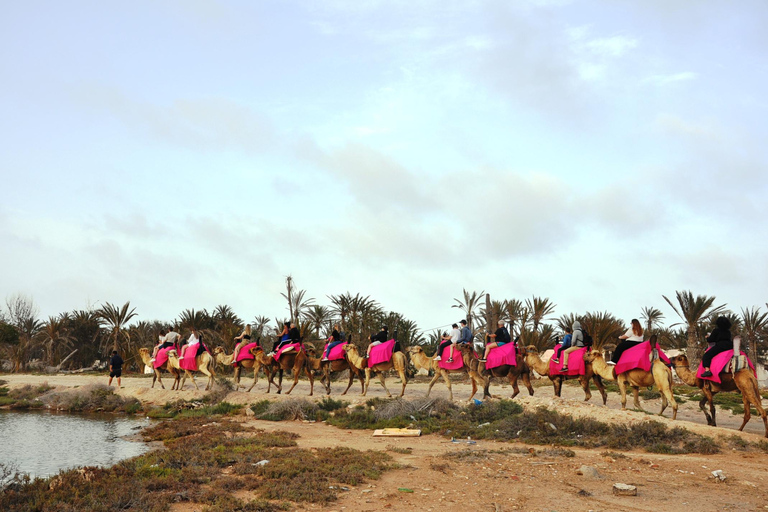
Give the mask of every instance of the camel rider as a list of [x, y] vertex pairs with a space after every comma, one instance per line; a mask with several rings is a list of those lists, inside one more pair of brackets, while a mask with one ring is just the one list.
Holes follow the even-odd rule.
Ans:
[[485, 352], [483, 357], [479, 362], [486, 362], [488, 355], [492, 349], [503, 346], [506, 344], [511, 342], [511, 338], [510, 334], [505, 326], [505, 322], [502, 320], [498, 320], [498, 328], [495, 333], [488, 336], [494, 340], [486, 345]]
[[242, 345], [250, 343], [252, 329], [250, 324], [247, 324], [244, 329], [240, 336], [233, 338], [238, 341], [234, 348], [234, 352], [232, 361], [231, 365], [236, 366], [238, 364], [236, 360]]
[[156, 358], [158, 352], [161, 348], [165, 340], [166, 333], [165, 329], [161, 329], [158, 338], [158, 340], [154, 348], [150, 362], [154, 362]]
[[716, 319], [716, 327], [707, 338], [707, 343], [713, 345], [703, 354], [701, 363], [705, 370], [701, 377], [711, 377], [712, 373], [710, 369], [711, 362], [715, 355], [729, 350], [733, 350], [733, 339], [730, 331], [731, 323], [727, 317], [721, 316]]
[[179, 360], [184, 359], [187, 354], [191, 357], [196, 357], [199, 353], [198, 349], [201, 347], [201, 339], [198, 332], [193, 326], [190, 331], [192, 331], [187, 341], [187, 345], [182, 348], [181, 353]]
[[571, 346], [563, 351], [561, 353], [563, 360], [563, 366], [560, 372], [566, 372], [568, 369], [568, 362], [569, 354], [584, 347], [584, 337], [580, 322], [575, 320], [572, 325], [572, 329]]
[[366, 357], [369, 358], [372, 347], [388, 341], [389, 337], [388, 332], [388, 327], [385, 325], [383, 325], [378, 333], [371, 336], [371, 342], [368, 347]]
[[555, 347], [554, 352], [554, 357], [553, 361], [556, 363], [559, 363], [559, 358], [563, 351], [571, 346], [572, 332], [571, 327], [566, 327], [564, 330], [565, 333], [560, 343]]
[[180, 336], [178, 332], [177, 333], [172, 325], [168, 332], [165, 336], [164, 341], [160, 347], [162, 349], [176, 346], [179, 340]]
[[458, 344], [469, 344], [472, 342], [473, 338], [472, 330], [468, 326], [466, 320], [462, 319], [460, 322], [461, 326], [460, 330], [460, 334]]
[[339, 325], [334, 325], [331, 335], [329, 339], [329, 342], [322, 361], [328, 361], [329, 359], [331, 350], [336, 346], [342, 343], [341, 336], [339, 330]]
[[290, 339], [289, 332], [291, 324], [290, 322], [284, 322], [282, 330], [274, 344], [272, 351], [267, 355], [270, 357], [274, 356], [279, 349], [286, 344], [290, 343]]
[[446, 347], [450, 347], [449, 357], [447, 360], [448, 363], [453, 363], [454, 349], [460, 338], [460, 331], [457, 324], [453, 323], [451, 334], [447, 336], [447, 339], [444, 338], [439, 347], [436, 355], [434, 360], [439, 361], [441, 360], [441, 356], [443, 352]]

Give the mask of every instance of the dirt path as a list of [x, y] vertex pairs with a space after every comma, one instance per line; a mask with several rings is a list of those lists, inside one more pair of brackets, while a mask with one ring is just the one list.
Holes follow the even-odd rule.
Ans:
[[[436, 434], [414, 438], [373, 438], [371, 431], [346, 431], [320, 423], [292, 422], [269, 422], [242, 418], [260, 429], [292, 431], [300, 435], [299, 446], [310, 448], [343, 445], [358, 449], [387, 450], [402, 468], [388, 472], [379, 480], [342, 492], [340, 500], [328, 507], [306, 504], [296, 506], [300, 510], [375, 511], [379, 510], [504, 511], [515, 510], [538, 511], [653, 511], [768, 510], [768, 457], [762, 453], [730, 451], [715, 455], [657, 455], [640, 452], [626, 452], [622, 455], [606, 456], [603, 450], [574, 449], [575, 457], [530, 453], [547, 447], [488, 441], [454, 443]], [[553, 398], [550, 385], [537, 386], [535, 397], [528, 397], [526, 390], [517, 398], [526, 408], [543, 406], [577, 416], [589, 416], [602, 421], [631, 423], [649, 419], [648, 414], [621, 410], [617, 394], [610, 394], [607, 407], [603, 407], [596, 392], [590, 403], [584, 403], [582, 389], [566, 386], [563, 398]], [[682, 403], [678, 421], [660, 418], [665, 424], [683, 426], [693, 431], [716, 438], [736, 435], [752, 442], [762, 440], [763, 423], [752, 419], [750, 433], [731, 430], [740, 423], [740, 418], [722, 410], [719, 421], [731, 428], [715, 428], [704, 425], [696, 403]], [[145, 402], [160, 404], [179, 398], [201, 398], [205, 392], [188, 389], [180, 392], [148, 388], [152, 380], [142, 377], [126, 377], [118, 393], [136, 397]], [[107, 382], [105, 377], [88, 375], [3, 375], [11, 387], [47, 382], [52, 386], [71, 387]], [[307, 381], [301, 381], [292, 396], [265, 394], [266, 382], [261, 380], [253, 393], [230, 392], [225, 399], [236, 403], [250, 403], [266, 398], [282, 400], [308, 396], [309, 387]], [[615, 497], [611, 486], [617, 481], [638, 486], [638, 497]], [[422, 395], [426, 391], [427, 383], [416, 382], [408, 386], [405, 397]], [[467, 400], [470, 386], [456, 381], [453, 392], [457, 400]], [[582, 464], [597, 469], [599, 477], [576, 474]], [[186, 502], [173, 507], [177, 512], [190, 512], [202, 508]], [[511, 388], [496, 384], [491, 391], [505, 397], [511, 395]], [[726, 482], [716, 483], [709, 475], [719, 468], [727, 477]], [[434, 396], [447, 397], [445, 386], [439, 383], [433, 391]], [[372, 384], [369, 396], [385, 396], [380, 386]], [[344, 398], [353, 403], [365, 401], [356, 391]], [[647, 410], [658, 411], [658, 400], [642, 403]], [[322, 387], [315, 386], [315, 400], [325, 396]], [[339, 382], [333, 384], [333, 393], [339, 393], [345, 385]], [[410, 449], [410, 453], [392, 452], [392, 446], [402, 451]]]
[[[596, 419], [630, 421], [647, 419], [651, 416], [636, 411], [620, 411], [620, 396], [616, 393], [609, 393], [607, 405], [603, 406], [599, 393], [594, 388], [592, 398], [589, 402], [583, 402], [584, 394], [580, 387], [572, 383], [564, 386], [561, 399], [555, 398], [549, 381], [539, 380], [536, 385], [534, 398], [529, 398], [527, 390], [523, 389], [516, 399], [529, 406], [541, 405], [564, 412], [581, 411], [576, 414], [588, 414]], [[161, 405], [180, 398], [188, 400], [202, 398], [204, 394], [205, 379], [200, 375], [197, 379], [200, 390], [196, 391], [189, 379], [181, 392], [169, 390], [173, 380], [165, 378], [166, 390], [160, 389], [158, 383], [150, 390], [151, 378], [131, 376], [122, 379], [123, 388], [116, 391], [122, 395], [133, 396], [146, 403]], [[707, 436], [720, 435], [724, 429], [731, 430], [730, 434], [736, 433], [742, 421], [742, 414], [736, 415], [727, 410], [718, 410], [718, 428], [708, 427], [697, 402], [690, 401], [679, 404], [678, 423]], [[72, 387], [98, 383], [106, 384], [108, 377], [93, 375], [48, 375], [12, 374], [0, 376], [11, 387], [47, 382], [51, 386]], [[301, 379], [291, 395], [276, 395], [273, 387], [271, 394], [266, 394], [267, 382], [262, 376], [251, 394], [243, 391], [229, 393], [225, 399], [232, 403], [252, 403], [262, 399], [280, 400], [292, 397], [309, 397], [309, 382]], [[419, 378], [407, 385], [405, 397], [423, 396], [429, 386], [424, 378]], [[459, 401], [467, 400], [471, 391], [470, 384], [456, 380], [453, 384], [454, 400]], [[754, 415], [744, 431], [764, 436], [765, 428], [760, 418]], [[348, 395], [342, 398], [352, 403], [363, 403], [367, 398], [361, 397], [359, 383], [355, 382]], [[491, 392], [504, 398], [510, 398], [512, 387], [495, 382], [491, 387]], [[660, 410], [660, 399], [646, 401], [641, 399], [641, 404], [646, 411], [656, 413]], [[372, 381], [367, 397], [382, 397], [387, 396], [379, 383]], [[432, 396], [448, 398], [448, 391], [441, 380], [433, 387]], [[332, 383], [332, 396], [338, 399], [346, 384], [346, 380]], [[325, 396], [324, 386], [316, 379], [313, 399], [320, 399]], [[390, 377], [387, 384], [391, 392], [399, 388], [399, 380]], [[669, 424], [667, 420], [654, 415], [654, 418]], [[671, 410], [667, 409], [665, 416], [671, 419]], [[252, 379], [243, 379], [243, 383], [250, 385]], [[476, 399], [482, 397], [481, 389]], [[768, 401], [763, 403], [768, 408]]]

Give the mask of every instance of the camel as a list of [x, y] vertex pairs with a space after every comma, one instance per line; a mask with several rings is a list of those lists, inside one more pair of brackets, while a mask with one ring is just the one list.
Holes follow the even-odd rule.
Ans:
[[449, 374], [454, 373], [462, 373], [467, 374], [470, 378], [472, 386], [472, 391], [468, 401], [472, 400], [478, 389], [478, 385], [483, 387], [484, 381], [477, 371], [477, 363], [472, 353], [471, 348], [459, 346], [456, 350], [461, 352], [464, 365], [459, 369], [453, 370], [447, 370], [439, 367], [439, 361], [434, 361], [434, 356], [430, 358], [424, 352], [421, 346], [413, 346], [408, 349], [411, 359], [415, 366], [422, 368], [427, 368], [434, 371], [434, 376], [430, 382], [426, 395], [428, 398], [432, 388], [437, 381], [442, 376], [448, 388], [450, 400], [453, 400], [452, 385]]
[[[256, 364], [263, 366], [267, 375], [269, 383], [267, 393], [271, 392], [271, 385], [277, 386], [277, 394], [281, 394], [282, 390], [282, 386], [283, 374], [285, 370], [291, 370], [294, 379], [292, 387], [285, 394], [290, 394], [297, 384], [302, 370], [307, 376], [310, 383], [310, 391], [309, 396], [313, 396], [314, 384], [314, 376], [309, 366], [309, 360], [306, 350], [302, 344], [302, 349], [298, 351], [293, 351], [281, 354], [279, 360], [277, 361], [262, 350], [252, 352], [256, 358]], [[276, 372], [279, 376], [278, 384], [274, 382], [274, 375]]]
[[174, 376], [174, 383], [171, 389], [176, 391], [180, 380], [180, 374], [181, 370], [176, 365], [175, 367], [170, 364], [170, 359], [163, 364], [160, 368], [154, 368], [150, 361], [151, 357], [149, 349], [145, 348], [140, 348], [139, 353], [142, 360], [146, 366], [153, 368], [154, 372], [151, 388], [153, 388], [156, 381], [160, 383], [162, 389], [165, 389], [161, 379], [161, 375], [162, 371], [166, 371], [170, 373]]
[[542, 361], [535, 346], [531, 345], [526, 348], [526, 354], [524, 359], [529, 368], [533, 369], [541, 375], [546, 376], [553, 382], [555, 396], [561, 397], [562, 384], [564, 380], [578, 378], [579, 381], [585, 393], [585, 401], [589, 401], [592, 397], [589, 383], [590, 379], [594, 382], [602, 396], [604, 406], [607, 402], [607, 394], [601, 380], [601, 377], [593, 371], [591, 363], [585, 360], [585, 375], [573, 376], [568, 376], [557, 373], [550, 374], [549, 369], [549, 361]]
[[[196, 356], [197, 370], [208, 376], [208, 381], [205, 388], [206, 391], [211, 389], [213, 385], [215, 374], [215, 362], [212, 355], [206, 351]], [[177, 390], [183, 389], [187, 377], [190, 377], [194, 385], [196, 390], [200, 390], [194, 378], [194, 373], [184, 369], [184, 375]], [[179, 361], [179, 357], [175, 349], [168, 350], [169, 363], [173, 366], [180, 368]]]
[[672, 420], [676, 419], [678, 407], [672, 392], [672, 374], [670, 369], [661, 361], [657, 359], [653, 361], [651, 371], [647, 371], [637, 368], [615, 375], [614, 367], [608, 366], [601, 351], [593, 350], [587, 355], [585, 360], [591, 363], [593, 371], [603, 379], [617, 381], [621, 396], [622, 411], [626, 409], [627, 397], [627, 386], [631, 386], [633, 390], [634, 403], [635, 409], [642, 409], [639, 400], [639, 388], [655, 385], [661, 394], [662, 405], [659, 413], [660, 417], [670, 403], [673, 410]]
[[328, 361], [323, 361], [318, 357], [313, 357], [315, 354], [314, 349], [308, 349], [309, 355], [309, 361], [310, 367], [314, 370], [322, 373], [321, 382], [325, 386], [327, 395], [331, 395], [331, 374], [335, 372], [341, 372], [349, 369], [349, 379], [347, 388], [340, 394], [346, 395], [353, 383], [355, 377], [359, 378], [361, 385], [361, 393], [365, 391], [365, 384], [363, 375], [361, 370], [349, 364], [346, 358], [338, 360]]
[[[234, 375], [234, 379], [236, 386], [236, 390], [239, 390], [240, 384], [241, 369], [247, 370], [252, 369], [254, 374], [253, 382], [246, 392], [250, 392], [257, 383], [258, 381], [258, 374], [262, 364], [254, 359], [252, 360], [247, 359], [239, 362], [235, 368]], [[213, 352], [216, 363], [223, 365], [231, 365], [236, 354], [227, 354], [223, 347], [216, 347]], [[263, 350], [257, 347], [256, 351], [261, 351]]]
[[[422, 348], [414, 346], [408, 349], [409, 362], [416, 371], [415, 375], [423, 375], [432, 376], [437, 365], [435, 361], [424, 353]], [[414, 357], [415, 355], [414, 349], [420, 349], [422, 355]]]
[[360, 355], [356, 346], [350, 343], [343, 348], [346, 351], [348, 363], [360, 371], [365, 370], [365, 385], [363, 391], [362, 396], [366, 396], [369, 385], [372, 372], [378, 373], [379, 379], [386, 392], [388, 397], [393, 397], [386, 386], [384, 372], [393, 368], [397, 371], [402, 383], [402, 388], [399, 396], [403, 397], [407, 382], [407, 377], [405, 371], [407, 365], [407, 361], [405, 355], [399, 351], [394, 352], [390, 361], [375, 365], [371, 368], [368, 367], [367, 358]]
[[485, 363], [480, 362], [478, 370], [485, 379], [484, 386], [484, 397], [497, 398], [500, 397], [492, 395], [489, 391], [490, 383], [493, 378], [502, 378], [506, 377], [513, 388], [513, 393], [509, 399], [514, 399], [519, 393], [518, 379], [522, 379], [524, 385], [527, 389], [530, 396], [534, 396], [534, 389], [530, 380], [530, 369], [525, 361], [525, 350], [516, 350], [516, 365], [502, 365], [489, 370], [484, 368]]
[[[682, 381], [688, 385], [697, 387], [702, 390], [703, 396], [699, 403], [699, 407], [704, 413], [709, 425], [716, 426], [716, 410], [713, 400], [714, 395], [720, 392], [741, 392], [744, 409], [743, 422], [739, 428], [741, 432], [751, 417], [750, 406], [754, 406], [756, 410], [763, 420], [765, 427], [765, 437], [768, 438], [768, 416], [762, 405], [762, 400], [756, 378], [749, 367], [744, 368], [735, 373], [720, 373], [719, 376], [721, 380], [720, 384], [708, 380], [697, 378], [695, 373], [690, 370], [687, 355], [680, 355], [671, 359], [677, 374]], [[705, 403], [709, 403], [709, 413], [705, 407]]]

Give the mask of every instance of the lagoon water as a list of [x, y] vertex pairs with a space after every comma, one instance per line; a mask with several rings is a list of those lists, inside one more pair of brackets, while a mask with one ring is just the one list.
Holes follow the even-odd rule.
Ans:
[[13, 464], [18, 470], [34, 476], [43, 477], [57, 474], [60, 470], [80, 466], [109, 466], [121, 460], [142, 454], [148, 450], [148, 446], [141, 442], [128, 441], [122, 437], [137, 433], [140, 428], [149, 425], [148, 419], [106, 415], [81, 415], [39, 411], [20, 412], [12, 411], [0, 411], [0, 463]]

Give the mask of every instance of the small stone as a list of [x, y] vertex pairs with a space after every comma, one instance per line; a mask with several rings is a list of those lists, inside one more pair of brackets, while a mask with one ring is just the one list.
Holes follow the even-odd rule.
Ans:
[[582, 475], [588, 478], [595, 479], [602, 479], [603, 477], [599, 473], [596, 468], [591, 466], [583, 465], [575, 472], [579, 475]]
[[615, 483], [613, 486], [613, 494], [619, 496], [637, 496], [637, 490], [636, 486], [620, 483]]
[[256, 416], [253, 410], [251, 408], [247, 407], [245, 409], [245, 415], [248, 417]]

